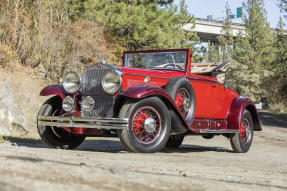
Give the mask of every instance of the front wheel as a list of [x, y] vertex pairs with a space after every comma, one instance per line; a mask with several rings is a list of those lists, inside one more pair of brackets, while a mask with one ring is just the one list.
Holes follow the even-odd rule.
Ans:
[[[62, 128], [50, 126], [47, 126], [37, 125], [38, 131], [41, 138], [50, 148], [68, 149], [72, 149], [78, 146], [84, 141], [85, 137], [86, 136], [71, 133]], [[46, 101], [42, 106], [39, 112], [38, 116], [59, 116], [62, 110], [62, 101], [60, 97], [56, 96], [55, 96]]]
[[253, 134], [254, 126], [251, 113], [247, 110], [244, 110], [244, 111], [241, 123], [240, 132], [235, 134], [234, 136], [230, 138], [231, 145], [233, 149], [234, 152], [239, 153], [244, 153], [248, 151], [251, 145], [253, 137]]
[[160, 151], [165, 145], [170, 135], [171, 123], [170, 115], [166, 106], [159, 98], [154, 97], [143, 99], [136, 102], [128, 102], [124, 104], [120, 111], [119, 118], [129, 118], [129, 124], [128, 128], [118, 131], [119, 138], [129, 151], [134, 152], [140, 152], [147, 153]]

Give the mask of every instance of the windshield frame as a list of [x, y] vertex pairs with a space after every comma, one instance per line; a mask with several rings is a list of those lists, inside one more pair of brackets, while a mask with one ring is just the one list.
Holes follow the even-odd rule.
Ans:
[[[125, 67], [132, 68], [136, 68], [134, 67], [130, 67], [126, 66], [126, 55], [129, 54], [134, 54], [141, 53], [145, 54], [146, 53], [150, 53], [171, 52], [185, 52], [186, 54], [186, 58], [185, 63], [184, 70], [182, 70], [174, 68], [165, 68], [167, 69], [161, 68], [157, 68], [159, 69], [154, 68], [150, 68], [151, 71], [152, 70], [168, 70], [184, 72], [186, 73], [188, 68], [189, 62], [188, 64], [189, 58], [189, 49], [167, 49], [163, 50], [151, 50], [135, 51], [125, 51], [123, 57], [123, 66]], [[142, 68], [137, 68], [140, 69], [144, 69]], [[149, 70], [148, 68], [145, 69], [147, 69]]]

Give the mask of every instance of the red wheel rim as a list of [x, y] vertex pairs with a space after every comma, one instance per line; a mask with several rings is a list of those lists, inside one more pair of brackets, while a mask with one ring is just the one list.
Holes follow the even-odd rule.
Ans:
[[177, 106], [185, 118], [186, 117], [188, 113], [189, 112], [184, 109], [184, 101], [188, 99], [190, 102], [190, 96], [188, 92], [185, 88], [182, 88], [177, 91], [177, 92], [175, 101]]
[[240, 139], [242, 144], [244, 145], [250, 142], [252, 137], [252, 135], [249, 122], [248, 119], [244, 118], [242, 121], [240, 131]]
[[[139, 109], [135, 112], [135, 113], [132, 120], [132, 127], [133, 133], [136, 138], [139, 142], [147, 144], [153, 142], [159, 137], [161, 129], [161, 119], [159, 113], [152, 107], [143, 107]], [[146, 125], [147, 120], [151, 120], [152, 122], [154, 119], [154, 129], [152, 132], [147, 130], [145, 125]]]

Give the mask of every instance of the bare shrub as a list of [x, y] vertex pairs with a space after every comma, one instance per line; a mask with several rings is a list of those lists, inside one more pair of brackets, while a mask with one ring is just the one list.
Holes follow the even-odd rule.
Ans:
[[[30, 0], [11, 0], [7, 1], [1, 0], [0, 9], [0, 46], [2, 47], [0, 53], [0, 62], [1, 66], [8, 66], [12, 68], [15, 62], [28, 66], [34, 69], [42, 79], [45, 79], [47, 83], [55, 83], [66, 71], [75, 70], [81, 71], [89, 65], [99, 61], [99, 52], [103, 59], [112, 64], [117, 64], [112, 53], [115, 46], [111, 42], [107, 42], [105, 36], [108, 35], [103, 27], [89, 21], [80, 19], [74, 22], [69, 19], [66, 12], [61, 13], [54, 7], [47, 8], [47, 1], [41, 0], [36, 1]], [[57, 13], [54, 17], [52, 13]]]

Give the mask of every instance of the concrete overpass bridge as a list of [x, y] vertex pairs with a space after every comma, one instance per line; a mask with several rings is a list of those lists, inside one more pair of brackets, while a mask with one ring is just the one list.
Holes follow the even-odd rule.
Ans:
[[[206, 19], [196, 18], [195, 23], [195, 27], [196, 28], [192, 29], [192, 24], [188, 24], [184, 26], [184, 29], [187, 30], [191, 30], [197, 32], [197, 34], [200, 38], [202, 42], [208, 42], [208, 41], [216, 43], [218, 41], [217, 38], [221, 33], [221, 32], [223, 25], [223, 21], [219, 21], [213, 20], [211, 21]], [[245, 28], [242, 24], [232, 23], [233, 35], [235, 37], [237, 36], [239, 32], [245, 33]], [[276, 29], [271, 29], [274, 30]], [[287, 36], [287, 31], [286, 34]]]

